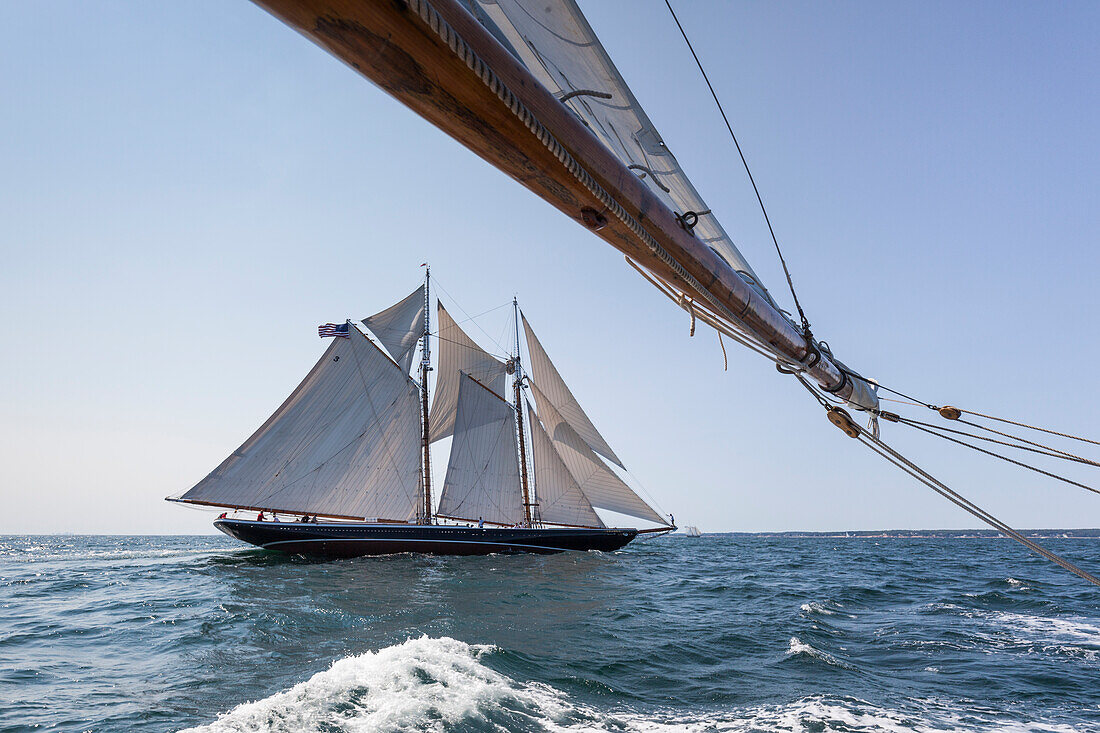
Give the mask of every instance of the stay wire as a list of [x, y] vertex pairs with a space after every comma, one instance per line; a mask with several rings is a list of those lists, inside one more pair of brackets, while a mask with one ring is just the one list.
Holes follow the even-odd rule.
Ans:
[[883, 457], [942, 496], [990, 526], [1054, 563], [1094, 585], [1100, 586], [1100, 579], [1034, 542], [956, 492], [928, 473], [883, 442], [860, 428], [860, 441], [874, 452]]
[[980, 447], [927, 428], [911, 423], [900, 423], [906, 424], [913, 428], [960, 445], [1018, 466], [1094, 493], [1100, 494], [1100, 490], [1045, 470], [1022, 462], [1001, 454]]
[[1072, 435], [1004, 418], [997, 417], [980, 413], [970, 410], [960, 408], [964, 414], [968, 414], [987, 419], [1014, 425], [1020, 427], [1050, 434], [1095, 445], [1100, 445], [1100, 441]]
[[754, 191], [785, 274], [790, 291], [801, 320], [804, 333], [807, 339], [812, 338], [809, 322], [798, 299], [791, 275], [760, 193], [744, 154], [718, 96], [685, 30], [679, 20], [669, 0], [665, 0], [666, 5], [689, 49], [714, 100], [734, 143]]
[[[472, 321], [476, 327], [504, 353], [508, 353], [508, 349], [504, 348], [499, 341], [495, 339], [475, 320], [478, 316], [471, 316], [440, 282], [438, 277], [432, 277], [437, 289], [444, 293], [453, 304], [466, 316], [466, 320], [462, 323]], [[490, 310], [497, 310], [495, 308]]]
[[[934, 430], [946, 432], [1038, 454], [1084, 464], [1100, 468], [1099, 462], [1055, 448], [996, 431], [991, 431], [1001, 435], [1036, 447], [1031, 447], [955, 429], [898, 416], [899, 422], [913, 426], [920, 425]], [[965, 424], [980, 428], [983, 427], [975, 423], [965, 422]]]
[[[924, 401], [905, 393], [887, 386], [877, 381], [872, 383], [878, 388], [909, 400], [911, 404], [924, 407], [934, 411], [938, 411], [939, 407], [931, 403]], [[845, 368], [837, 364], [838, 369], [849, 377], [864, 380], [868, 379], [859, 374]]]
[[[957, 408], [961, 413], [1008, 424], [1072, 440], [1100, 446], [1100, 441], [1053, 430], [1006, 418], [999, 417], [977, 412], [966, 408]], [[916, 406], [922, 406], [938, 413], [940, 406], [924, 401], [905, 393], [882, 384], [875, 381], [876, 386], [881, 389], [904, 398]], [[1050, 447], [1013, 435], [1006, 433], [969, 421], [958, 419], [956, 421], [1009, 438], [1046, 448]], [[841, 371], [851, 377], [863, 379], [860, 375], [840, 367]]]
[[[1100, 579], [1032, 541], [946, 485], [918, 466], [863, 427], [854, 425], [859, 432], [858, 440], [871, 450], [950, 501], [985, 523], [1041, 556], [1094, 585], [1100, 587]], [[796, 375], [805, 388], [812, 393], [821, 405], [829, 409], [828, 402], [800, 375]]]

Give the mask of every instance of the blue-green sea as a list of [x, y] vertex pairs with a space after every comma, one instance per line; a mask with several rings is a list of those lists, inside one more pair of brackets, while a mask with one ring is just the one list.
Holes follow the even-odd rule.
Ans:
[[[319, 562], [253, 549], [221, 537], [108, 537], [48, 536], [0, 538], [0, 731], [827, 731], [1100, 731], [1100, 591], [1003, 539], [768, 538], [713, 535], [637, 541], [620, 552], [467, 558], [400, 556]], [[1088, 569], [1100, 570], [1100, 541], [1056, 539], [1047, 544]]]

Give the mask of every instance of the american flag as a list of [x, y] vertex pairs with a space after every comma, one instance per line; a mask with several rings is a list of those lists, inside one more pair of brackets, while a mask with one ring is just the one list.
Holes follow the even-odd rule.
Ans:
[[350, 323], [339, 324], [331, 323], [327, 323], [322, 325], [318, 326], [318, 334], [320, 338], [335, 337], [350, 338]]

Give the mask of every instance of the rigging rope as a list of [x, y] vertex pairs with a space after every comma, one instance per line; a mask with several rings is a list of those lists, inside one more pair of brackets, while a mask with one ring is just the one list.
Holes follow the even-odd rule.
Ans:
[[[1034, 542], [947, 486], [887, 444], [868, 430], [852, 422], [853, 427], [860, 442], [934, 491], [990, 526], [1054, 563], [1094, 585], [1100, 586], [1100, 579]], [[802, 375], [796, 374], [797, 379], [817, 400], [827, 410], [831, 409], [827, 401], [805, 379]]]
[[808, 340], [812, 340], [810, 325], [798, 298], [791, 275], [760, 193], [744, 154], [717, 94], [686, 32], [679, 20], [669, 0], [664, 1], [690, 51], [712, 96], [730, 134], [754, 191], [782, 266], [795, 305], [801, 320], [804, 334]]
[[[878, 389], [884, 390], [891, 393], [909, 400], [911, 404], [924, 407], [937, 412], [940, 408], [937, 406], [882, 384], [876, 380], [874, 383]], [[838, 369], [849, 377], [867, 380], [866, 378], [837, 364]], [[890, 398], [879, 398], [888, 400]], [[898, 400], [889, 400], [893, 402]]]
[[964, 413], [987, 419], [1014, 425], [1025, 428], [1091, 444], [1096, 445], [1100, 445], [1100, 441], [1090, 439], [1056, 431], [1004, 418], [997, 417], [976, 412], [969, 410], [962, 410]]
[[1100, 494], [1100, 490], [1028, 464], [1016, 460], [1009, 457], [980, 447], [924, 427], [913, 422], [902, 420], [902, 423], [921, 431], [949, 441], [1018, 466], [1077, 487], [1082, 488], [1091, 492]]
[[[1070, 434], [1018, 421], [977, 412], [969, 409], [944, 407], [945, 410], [956, 410], [958, 415], [966, 414], [986, 419], [1004, 423], [1072, 440], [1100, 446], [1100, 441]], [[996, 430], [990, 427], [956, 417], [949, 419], [1005, 437], [1032, 445], [1061, 453], [1084, 462], [1090, 462], [1073, 454], [1011, 434]], [[900, 391], [876, 382], [878, 388], [909, 400], [908, 404], [924, 407], [941, 414], [939, 406], [922, 400]], [[838, 366], [841, 371], [851, 377], [859, 377], [860, 375]], [[888, 398], [879, 398], [890, 401], [897, 402], [901, 401]]]
[[972, 515], [1045, 558], [1094, 585], [1100, 586], [1100, 579], [1039, 545], [957, 493], [886, 444], [860, 427], [856, 426], [861, 432], [860, 441], [874, 452], [883, 457]]
[[898, 422], [912, 426], [920, 425], [935, 430], [968, 437], [1046, 456], [1093, 466], [1100, 467], [1100, 463], [1072, 453], [987, 428], [978, 424], [960, 420], [959, 422], [992, 432], [1029, 445], [1023, 445], [933, 424], [915, 420], [902, 416], [898, 416]]

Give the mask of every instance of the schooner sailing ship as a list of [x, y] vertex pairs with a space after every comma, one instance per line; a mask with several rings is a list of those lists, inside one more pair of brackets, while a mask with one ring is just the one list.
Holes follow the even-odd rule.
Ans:
[[[398, 303], [361, 321], [381, 345], [351, 322], [321, 326], [318, 334], [333, 341], [299, 386], [257, 431], [196, 486], [172, 501], [259, 512], [255, 519], [222, 514], [214, 523], [219, 530], [244, 542], [290, 553], [340, 557], [407, 552], [468, 555], [501, 552], [553, 553], [568, 550], [616, 550], [643, 533], [675, 530], [607, 465], [623, 465], [576, 400], [514, 301], [516, 352], [504, 362], [479, 347], [438, 303], [439, 364], [433, 400], [429, 400], [429, 375], [432, 371], [429, 270], [422, 286]], [[431, 444], [451, 437], [449, 461], [437, 502], [432, 495]], [[657, 525], [649, 529], [607, 527], [596, 511], [598, 507]], [[531, 360], [531, 375], [525, 373], [520, 355], [520, 322]], [[410, 374], [418, 345], [421, 356], [416, 380]]]

